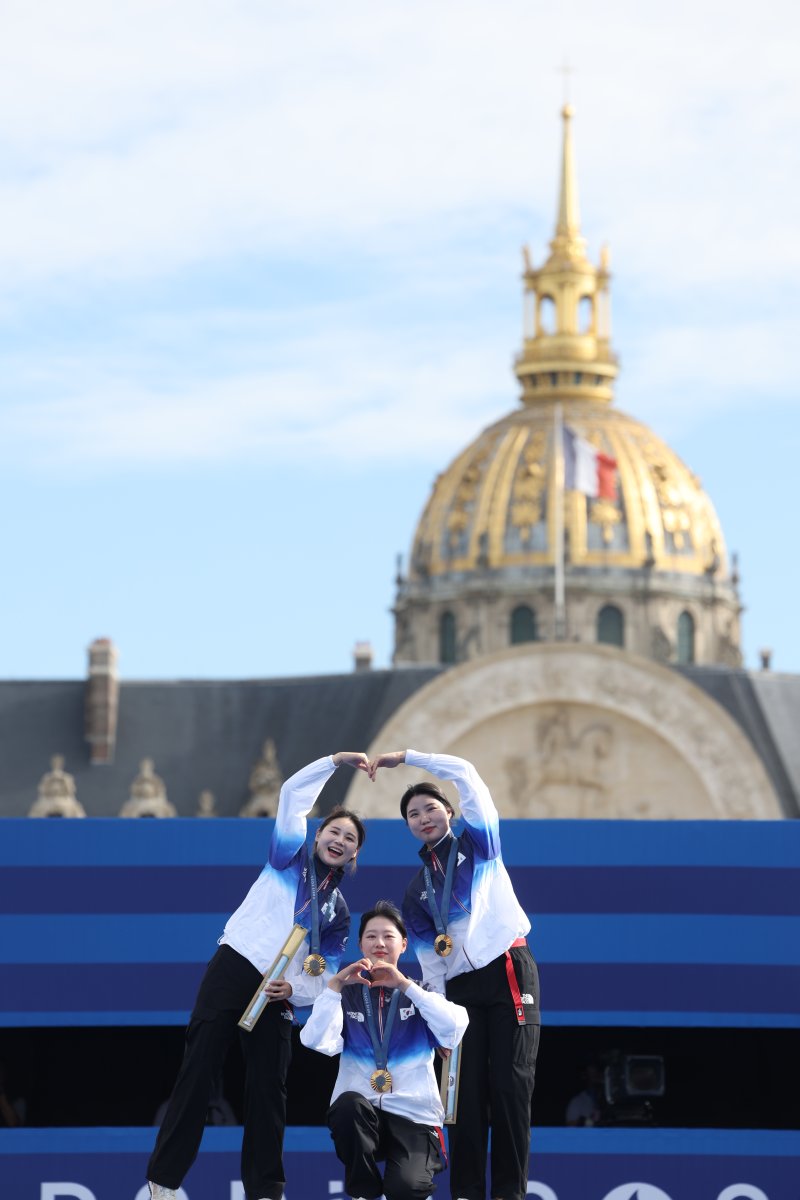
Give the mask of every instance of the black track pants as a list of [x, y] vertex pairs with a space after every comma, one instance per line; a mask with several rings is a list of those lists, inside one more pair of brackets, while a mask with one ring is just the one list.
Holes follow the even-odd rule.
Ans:
[[[444, 1166], [441, 1157], [438, 1131], [432, 1127], [416, 1123], [378, 1108], [357, 1092], [344, 1092], [337, 1099], [328, 1112], [328, 1122], [338, 1157], [345, 1167], [345, 1187], [349, 1195], [372, 1200], [383, 1195], [389, 1200], [426, 1200], [433, 1190], [432, 1179]], [[383, 1178], [376, 1164], [383, 1159], [386, 1163]]]
[[489, 1124], [492, 1128], [490, 1197], [500, 1200], [525, 1200], [530, 1149], [531, 1104], [540, 1031], [538, 971], [527, 945], [509, 950], [520, 994], [533, 997], [533, 1005], [525, 1005], [526, 1024], [518, 1025], [503, 954], [481, 969], [456, 976], [447, 982], [447, 998], [468, 1008], [469, 1024], [462, 1043], [457, 1123], [449, 1128], [451, 1197], [467, 1200], [484, 1200]]
[[247, 1200], [281, 1200], [285, 1184], [282, 1151], [286, 1114], [286, 1081], [291, 1055], [291, 1022], [283, 1003], [269, 1004], [250, 1033], [236, 1028], [262, 977], [254, 966], [230, 947], [223, 944], [209, 964], [200, 987], [186, 1035], [184, 1058], [148, 1165], [147, 1178], [166, 1187], [178, 1189], [198, 1154], [213, 1085], [221, 1072], [233, 1036], [240, 1035], [245, 1065], [244, 1131], [241, 1164], [241, 1174]]

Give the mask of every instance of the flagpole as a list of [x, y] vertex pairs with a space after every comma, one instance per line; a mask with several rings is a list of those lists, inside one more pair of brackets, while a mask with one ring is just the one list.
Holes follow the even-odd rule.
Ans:
[[564, 640], [566, 635], [565, 606], [565, 576], [564, 499], [564, 481], [563, 423], [561, 404], [557, 402], [554, 407], [554, 457], [555, 479], [555, 520], [554, 524], [555, 540], [554, 552], [555, 606], [554, 634], [556, 641]]

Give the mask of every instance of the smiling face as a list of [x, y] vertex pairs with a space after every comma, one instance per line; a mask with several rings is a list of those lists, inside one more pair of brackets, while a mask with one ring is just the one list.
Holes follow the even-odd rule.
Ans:
[[359, 837], [355, 824], [347, 817], [334, 819], [317, 832], [315, 843], [315, 853], [326, 866], [332, 867], [345, 866], [355, 858], [359, 845]]
[[361, 953], [373, 962], [382, 962], [396, 966], [401, 955], [406, 949], [407, 941], [393, 921], [383, 916], [375, 916], [367, 922], [361, 935], [360, 944]]
[[435, 845], [448, 832], [452, 814], [442, 802], [429, 794], [421, 793], [412, 797], [406, 809], [406, 820], [409, 828], [413, 835], [430, 846]]

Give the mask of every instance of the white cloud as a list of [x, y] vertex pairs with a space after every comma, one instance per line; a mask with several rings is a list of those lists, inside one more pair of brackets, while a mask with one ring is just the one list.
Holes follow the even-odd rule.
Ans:
[[0, 419], [0, 444], [12, 451], [6, 463], [19, 465], [20, 454], [36, 470], [94, 471], [164, 464], [196, 464], [254, 458], [263, 463], [356, 458], [367, 453], [371, 462], [397, 461], [413, 452], [417, 460], [440, 465], [442, 452], [454, 452], [498, 411], [497, 369], [484, 347], [438, 346], [435, 354], [409, 356], [405, 347], [389, 340], [354, 341], [344, 336], [309, 337], [297, 348], [296, 365], [251, 373], [233, 373], [208, 381], [197, 376], [171, 388], [126, 382], [124, 369], [117, 378], [98, 376], [89, 363], [59, 362], [55, 374], [71, 381], [68, 394], [51, 379], [45, 382], [46, 398], [9, 405]]
[[458, 214], [528, 205], [549, 219], [555, 205], [557, 63], [565, 45], [575, 58], [579, 121], [577, 136], [586, 218], [639, 273], [658, 270], [667, 289], [689, 274], [696, 280], [744, 274], [759, 257], [767, 277], [785, 278], [796, 258], [788, 197], [796, 189], [798, 164], [792, 152], [799, 108], [790, 33], [799, 22], [793, 5], [767, 1], [755, 31], [737, 26], [728, 9], [716, 3], [674, 3], [666, 13], [650, 5], [577, 3], [566, 17], [531, 3], [368, 4], [121, 3], [112, 8], [79, 0], [76, 16], [53, 3], [14, 8], [0, 63], [0, 132], [11, 151], [0, 196], [0, 287], [67, 272], [122, 276], [159, 275], [226, 252], [307, 246], [315, 252], [330, 238], [370, 244], [391, 255]]
[[[576, 138], [584, 224], [593, 256], [607, 237], [614, 248], [616, 300], [628, 296], [621, 391], [646, 418], [649, 395], [675, 388], [696, 411], [768, 378], [778, 389], [789, 375], [789, 306], [800, 258], [791, 202], [800, 184], [795, 140], [800, 100], [791, 45], [799, 21], [794, 5], [766, 0], [756, 26], [738, 26], [727, 7], [710, 0], [662, 8], [617, 0], [600, 8], [586, 0], [564, 13], [524, 1], [376, 5], [357, 0], [336, 4], [129, 2], [44, 3], [11, 6], [0, 56], [0, 128], [5, 166], [0, 175], [0, 296], [6, 321], [20, 308], [32, 350], [6, 354], [5, 451], [17, 460], [138, 463], [227, 459], [254, 453], [302, 453], [342, 445], [366, 428], [385, 457], [404, 452], [414, 416], [454, 447], [513, 405], [516, 392], [508, 367], [519, 337], [516, 318], [502, 333], [493, 315], [499, 298], [514, 294], [519, 233], [541, 260], [555, 213], [559, 132], [557, 65], [566, 46], [575, 64]], [[231, 312], [147, 310], [146, 286], [216, 263], [231, 269], [249, 255], [264, 267], [291, 258], [296, 275], [280, 317], [243, 304]], [[115, 346], [104, 343], [104, 313], [68, 347], [36, 341], [35, 321], [55, 295], [91, 309], [93, 289], [122, 324]], [[302, 279], [306, 263], [311, 279], [319, 263], [345, 281], [365, 264], [380, 278], [360, 285], [347, 303], [319, 306]], [[209, 361], [213, 343], [229, 369]], [[508, 238], [509, 254], [486, 252]], [[688, 317], [675, 317], [685, 296]]]
[[[690, 444], [692, 428], [711, 430], [723, 408], [785, 402], [794, 376], [794, 316], [800, 249], [794, 210], [799, 187], [797, 53], [800, 10], [787, 0], [766, 0], [743, 16], [719, 0], [675, 0], [668, 6], [632, 0], [576, 0], [559, 6], [536, 0], [337, 1], [313, 0], [73, 0], [6, 0], [0, 53], [0, 463], [26, 501], [13, 577], [38, 579], [42, 546], [53, 546], [82, 622], [62, 635], [52, 606], [38, 613], [36, 635], [17, 639], [49, 675], [58, 645], [85, 644], [85, 602], [94, 596], [101, 630], [126, 627], [163, 671], [176, 670], [173, 647], [158, 640], [162, 613], [127, 613], [126, 557], [151, 554], [180, 613], [209, 580], [190, 582], [159, 522], [142, 518], [138, 495], [159, 475], [159, 503], [186, 513], [206, 510], [208, 465], [251, 464], [324, 464], [327, 482], [365, 462], [386, 464], [381, 505], [409, 535], [431, 475], [517, 400], [510, 362], [520, 338], [519, 242], [525, 239], [540, 262], [553, 228], [560, 138], [558, 63], [570, 57], [581, 207], [591, 258], [610, 240], [614, 266], [615, 345], [623, 360], [618, 402], [667, 438], [679, 431], [688, 462], [703, 474], [708, 455]], [[229, 508], [222, 488], [214, 512], [249, 545], [244, 563], [228, 562], [219, 579], [245, 579], [265, 520], [257, 502]], [[116, 501], [129, 520], [107, 538], [121, 566], [98, 574], [95, 552], [76, 566], [76, 530], [89, 529]], [[749, 490], [734, 542], [755, 562], [772, 525], [771, 489]], [[328, 550], [314, 541], [318, 521], [286, 520], [287, 541], [304, 561]], [[261, 610], [252, 624], [229, 622], [245, 639], [242, 662], [264, 638]], [[293, 671], [308, 628], [286, 636]], [[35, 612], [22, 591], [18, 627]], [[338, 530], [340, 512], [333, 500], [325, 512]], [[308, 669], [325, 667], [317, 649]]]

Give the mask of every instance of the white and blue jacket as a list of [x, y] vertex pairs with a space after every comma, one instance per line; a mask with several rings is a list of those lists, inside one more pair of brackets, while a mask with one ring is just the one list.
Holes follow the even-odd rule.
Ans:
[[320, 950], [327, 963], [322, 976], [312, 977], [303, 973], [302, 964], [310, 949], [307, 937], [286, 970], [285, 977], [292, 986], [291, 1004], [296, 1007], [310, 1006], [329, 978], [339, 970], [349, 932], [350, 918], [349, 910], [337, 886], [342, 874], [341, 868], [332, 872], [306, 847], [307, 817], [325, 783], [337, 768], [329, 755], [310, 764], [285, 781], [281, 789], [275, 824], [270, 844], [268, 861], [240, 906], [227, 921], [219, 943], [228, 945], [251, 962], [262, 975], [270, 968], [295, 923], [311, 928], [309, 870], [315, 869], [319, 886], [320, 926]]
[[[392, 1077], [392, 1091], [384, 1093], [375, 1092], [370, 1085], [370, 1076], [376, 1068], [373, 1047], [366, 1015], [362, 983], [346, 985], [340, 994], [327, 987], [314, 1003], [312, 1014], [300, 1034], [301, 1041], [308, 1047], [330, 1056], [341, 1054], [338, 1076], [331, 1098], [331, 1105], [342, 1092], [356, 1091], [378, 1108], [422, 1125], [441, 1126], [444, 1115], [433, 1066], [436, 1045], [452, 1048], [461, 1040], [468, 1024], [467, 1009], [412, 981], [400, 999], [389, 1042], [387, 1065]], [[385, 1012], [395, 989], [374, 987], [369, 992], [376, 1021], [383, 993]]]
[[[462, 827], [458, 833], [458, 862], [455, 868], [446, 927], [454, 945], [449, 956], [439, 956], [432, 947], [437, 933], [428, 900], [423, 866], [412, 879], [406, 891], [401, 911], [409, 931], [409, 942], [422, 968], [424, 981], [443, 993], [447, 979], [487, 965], [530, 931], [530, 921], [518, 902], [501, 856], [498, 814], [487, 787], [472, 764], [457, 756], [423, 753], [408, 749], [404, 763], [423, 769], [440, 778], [454, 782], [459, 793]], [[430, 871], [437, 900], [440, 905], [446, 865], [454, 840], [451, 833], [430, 849], [424, 845], [418, 854]]]

